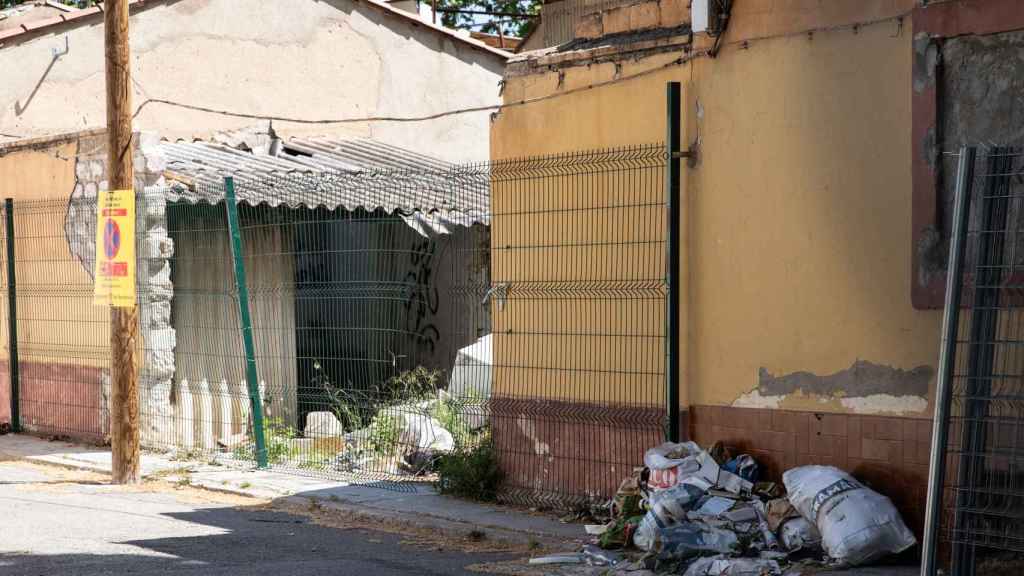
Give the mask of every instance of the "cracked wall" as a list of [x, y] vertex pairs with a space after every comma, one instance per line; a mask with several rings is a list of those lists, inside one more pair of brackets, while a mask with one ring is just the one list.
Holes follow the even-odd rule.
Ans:
[[[146, 8], [132, 15], [133, 103], [139, 110], [134, 127], [171, 139], [200, 137], [253, 124], [253, 120], [178, 108], [145, 100], [162, 99], [216, 109], [279, 117], [322, 119], [376, 116], [423, 116], [453, 109], [498, 103], [503, 58], [474, 48], [393, 15], [349, 0], [279, 2], [270, 0], [181, 0]], [[18, 70], [0, 83], [0, 132], [27, 138], [69, 132], [105, 125], [102, 20], [94, 20], [19, 43], [0, 46], [0, 70]], [[485, 111], [414, 123], [302, 124], [274, 121], [274, 128], [280, 135], [321, 134], [368, 136], [450, 161], [487, 159], [489, 114]], [[54, 60], [50, 49], [63, 46], [66, 34], [70, 53]]]

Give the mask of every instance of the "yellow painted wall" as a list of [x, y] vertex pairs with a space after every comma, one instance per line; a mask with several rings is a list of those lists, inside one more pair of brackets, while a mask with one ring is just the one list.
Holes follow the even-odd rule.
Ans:
[[[19, 357], [21, 361], [103, 367], [109, 365], [109, 309], [92, 305], [92, 278], [80, 264], [71, 258], [64, 226], [67, 203], [75, 186], [75, 159], [80, 153], [90, 154], [95, 151], [79, 149], [80, 143], [91, 139], [72, 138], [0, 152], [0, 197], [15, 199], [16, 255], [17, 268]], [[5, 305], [0, 307], [0, 324], [2, 332], [3, 356], [7, 355], [7, 310], [5, 293]]]
[[[503, 110], [492, 126], [492, 157], [500, 158], [661, 141], [665, 133], [665, 84], [672, 80], [684, 82], [686, 142], [700, 138], [700, 160], [694, 168], [684, 168], [685, 217], [689, 246], [684, 265], [690, 282], [684, 313], [687, 328], [683, 404], [730, 405], [757, 387], [759, 368], [780, 375], [803, 370], [823, 376], [849, 368], [857, 359], [908, 370], [923, 365], [936, 368], [940, 313], [915, 310], [911, 306], [911, 29], [909, 21], [892, 19], [864, 26], [750, 41], [748, 48], [728, 43], [715, 60], [704, 57], [639, 78]], [[566, 67], [560, 88], [556, 71], [506, 78], [505, 102], [552, 94], [612, 79], [614, 64]], [[796, 394], [786, 397], [778, 407], [848, 412], [838, 397], [822, 398]], [[620, 76], [627, 77], [678, 58], [677, 53], [621, 62]], [[875, 411], [927, 415], [921, 403], [894, 403]], [[497, 347], [497, 365], [512, 361]], [[495, 223], [495, 239], [503, 234]]]

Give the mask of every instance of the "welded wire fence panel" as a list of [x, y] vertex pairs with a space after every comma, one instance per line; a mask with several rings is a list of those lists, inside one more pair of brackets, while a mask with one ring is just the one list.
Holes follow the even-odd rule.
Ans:
[[[436, 480], [460, 475], [482, 495], [530, 503], [584, 501], [610, 497], [649, 447], [663, 441], [665, 420], [666, 226], [664, 145], [654, 145], [452, 167], [425, 165], [422, 169], [303, 173], [234, 173], [242, 252], [232, 253], [223, 174], [199, 172], [148, 189], [138, 198], [138, 300], [140, 308], [140, 420], [143, 447], [250, 466], [256, 462], [254, 401], [263, 408], [267, 458], [271, 468], [345, 479]], [[74, 198], [68, 203], [17, 203], [18, 325], [21, 331], [23, 422], [31, 432], [103, 441], [109, 429], [109, 309], [92, 304], [92, 272], [95, 249], [95, 198]], [[237, 270], [247, 278], [257, 380], [247, 383]]]
[[506, 493], [518, 498], [591, 499], [608, 497], [639, 462], [644, 449], [662, 441], [665, 416], [665, 373], [666, 221], [664, 181], [665, 153], [661, 145], [498, 163], [491, 167], [492, 197], [492, 245], [493, 387], [491, 405], [493, 434], [506, 480]]
[[990, 568], [998, 568], [1010, 555], [1020, 561], [1024, 552], [1024, 179], [1024, 157], [1017, 149], [995, 148], [979, 153], [970, 190], [968, 223], [964, 238], [965, 251], [954, 370], [951, 379], [951, 408], [946, 456], [942, 523], [944, 540], [951, 545], [953, 574], [983, 573]]
[[12, 406], [12, 385], [10, 363], [9, 310], [8, 240], [6, 223], [8, 216], [6, 204], [0, 203], [0, 432], [5, 433], [13, 429], [13, 418], [17, 417], [17, 409]]
[[74, 256], [90, 249], [83, 241], [84, 235], [69, 234], [65, 224], [70, 205], [65, 201], [15, 202], [14, 209], [15, 233], [14, 239], [19, 361], [19, 391], [20, 421], [24, 430], [42, 435], [103, 443], [109, 431], [109, 309], [93, 305], [92, 271]]

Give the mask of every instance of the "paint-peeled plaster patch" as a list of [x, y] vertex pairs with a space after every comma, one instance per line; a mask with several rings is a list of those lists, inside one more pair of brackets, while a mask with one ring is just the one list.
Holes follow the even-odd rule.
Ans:
[[517, 425], [520, 430], [534, 445], [534, 453], [539, 456], [551, 455], [550, 445], [542, 441], [537, 436], [536, 423], [526, 415], [520, 415], [517, 419]]
[[927, 409], [928, 402], [927, 397], [934, 370], [928, 366], [921, 366], [908, 370], [857, 360], [850, 368], [822, 376], [808, 372], [800, 371], [780, 376], [774, 376], [764, 368], [760, 369], [758, 386], [753, 390], [740, 396], [731, 404], [736, 407], [779, 409], [789, 404], [791, 400], [812, 398], [823, 404], [836, 401], [844, 408], [855, 413], [879, 413], [900, 414], [919, 413]]
[[900, 415], [924, 412], [929, 404], [926, 398], [917, 396], [895, 396], [888, 394], [877, 394], [864, 397], [844, 398], [840, 399], [841, 404], [850, 411], [859, 414], [887, 414]]
[[924, 365], [908, 370], [877, 364], [862, 360], [857, 360], [849, 368], [831, 374], [820, 376], [810, 372], [800, 371], [776, 377], [762, 367], [759, 372], [759, 381], [757, 389], [764, 396], [785, 396], [797, 391], [820, 396], [862, 397], [885, 394], [896, 396], [927, 396], [934, 371], [932, 367]]
[[762, 396], [760, 390], [756, 389], [748, 393], [744, 394], [735, 400], [731, 405], [735, 407], [754, 408], [761, 408], [778, 409], [785, 396], [780, 395], [770, 396]]

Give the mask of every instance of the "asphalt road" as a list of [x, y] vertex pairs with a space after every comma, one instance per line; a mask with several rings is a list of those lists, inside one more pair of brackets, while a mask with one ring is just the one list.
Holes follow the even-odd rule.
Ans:
[[304, 515], [293, 515], [238, 497], [214, 494], [189, 488], [176, 489], [165, 486], [121, 487], [107, 485], [102, 477], [12, 462], [0, 462], [0, 575], [122, 575], [126, 574], [307, 576], [333, 574], [418, 575], [480, 574], [466, 570], [469, 565], [509, 559], [508, 554], [439, 551], [437, 545], [408, 544], [399, 535], [377, 532], [363, 527], [331, 528], [314, 523]]

